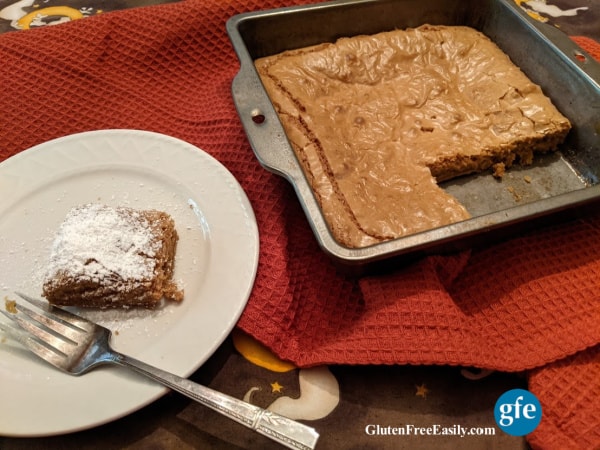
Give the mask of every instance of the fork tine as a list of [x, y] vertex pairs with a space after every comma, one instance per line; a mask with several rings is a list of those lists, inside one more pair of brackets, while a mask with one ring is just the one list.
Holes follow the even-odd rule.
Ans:
[[83, 331], [88, 331], [90, 327], [96, 325], [84, 318], [61, 308], [42, 301], [17, 291], [15, 293], [24, 300], [44, 311], [56, 320], [58, 319], [63, 322], [71, 326], [78, 328]]
[[25, 341], [28, 337], [28, 334], [19, 328], [11, 325], [8, 325], [0, 321], [0, 331], [10, 338], [25, 345]]
[[[36, 343], [41, 343], [45, 347], [60, 353], [64, 356], [67, 355], [72, 347], [77, 345], [77, 343], [71, 339], [65, 336], [62, 336], [56, 333], [51, 333], [29, 321], [22, 318], [20, 314], [13, 314], [0, 310], [0, 312], [19, 326], [23, 330], [29, 334], [31, 338], [35, 338]], [[26, 309], [28, 308], [19, 308], [17, 305], [17, 310]]]
[[13, 316], [15, 316], [0, 309], [1, 313], [8, 317], [11, 321], [16, 322], [18, 327], [8, 326], [0, 322], [0, 331], [4, 332], [9, 337], [15, 340], [27, 348], [35, 354], [45, 360], [57, 367], [61, 369], [60, 362], [64, 360], [65, 354], [57, 349], [44, 342], [39, 340], [21, 327], [21, 325]]
[[[56, 320], [51, 313], [45, 311], [41, 314], [27, 307], [17, 303], [15, 306], [16, 310], [43, 325], [50, 330], [58, 334], [62, 338], [67, 338], [73, 342], [80, 333], [85, 331], [78, 328], [74, 328], [72, 325], [66, 324], [61, 321]], [[29, 328], [28, 331], [32, 332]]]

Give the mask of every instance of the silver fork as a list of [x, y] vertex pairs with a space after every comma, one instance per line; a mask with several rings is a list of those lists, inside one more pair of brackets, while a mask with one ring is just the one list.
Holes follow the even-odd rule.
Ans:
[[268, 410], [247, 403], [152, 366], [113, 350], [110, 346], [111, 331], [102, 326], [55, 306], [50, 306], [46, 303], [21, 293], [16, 294], [39, 309], [39, 312], [16, 302], [16, 312], [9, 312], [0, 308], [2, 313], [18, 326], [8, 326], [0, 323], [0, 329], [40, 357], [56, 367], [72, 375], [81, 375], [102, 364], [114, 364], [125, 366], [162, 384], [289, 448], [296, 449], [314, 449], [319, 436], [315, 429]]

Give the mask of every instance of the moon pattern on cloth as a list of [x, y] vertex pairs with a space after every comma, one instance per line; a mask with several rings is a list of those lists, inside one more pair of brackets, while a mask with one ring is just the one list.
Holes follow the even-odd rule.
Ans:
[[267, 409], [293, 419], [315, 420], [325, 417], [331, 413], [339, 403], [340, 394], [338, 381], [325, 365], [317, 367], [299, 370], [299, 375], [300, 397], [296, 399], [285, 396], [280, 397], [268, 406]]

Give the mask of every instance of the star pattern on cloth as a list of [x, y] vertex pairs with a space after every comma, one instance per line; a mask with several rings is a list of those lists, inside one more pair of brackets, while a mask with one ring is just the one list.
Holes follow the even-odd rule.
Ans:
[[271, 384], [272, 392], [275, 393], [275, 392], [280, 393], [282, 392], [283, 386], [281, 385], [276, 381], [272, 383]]
[[424, 383], [420, 385], [416, 385], [416, 391], [415, 395], [418, 396], [425, 398], [426, 398], [429, 391], [429, 390], [425, 385]]

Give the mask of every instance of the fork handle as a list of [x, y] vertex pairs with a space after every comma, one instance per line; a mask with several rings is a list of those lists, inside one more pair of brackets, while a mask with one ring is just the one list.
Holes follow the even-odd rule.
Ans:
[[114, 352], [114, 358], [110, 360], [117, 364], [128, 367], [178, 392], [275, 441], [289, 448], [299, 450], [313, 450], [320, 436], [315, 429], [271, 411], [261, 408], [160, 369], [152, 366], [129, 356]]

